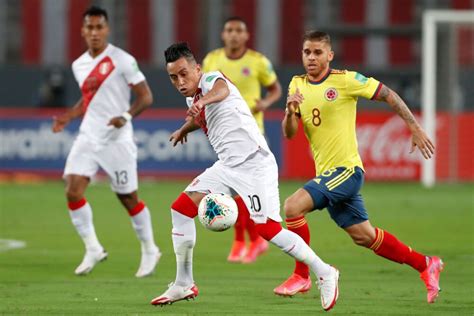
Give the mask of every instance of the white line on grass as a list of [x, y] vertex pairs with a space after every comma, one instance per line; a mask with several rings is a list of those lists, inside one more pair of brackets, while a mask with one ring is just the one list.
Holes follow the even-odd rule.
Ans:
[[14, 249], [18, 249], [26, 247], [26, 242], [19, 240], [4, 239], [0, 239], [0, 253], [3, 252]]

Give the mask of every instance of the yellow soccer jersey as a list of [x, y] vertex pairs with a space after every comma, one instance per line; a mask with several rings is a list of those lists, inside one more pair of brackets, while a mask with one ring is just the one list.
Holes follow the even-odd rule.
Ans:
[[351, 167], [358, 166], [363, 169], [363, 165], [358, 150], [356, 135], [356, 106], [358, 97], [373, 99], [381, 89], [381, 83], [373, 78], [368, 78], [357, 72], [342, 70], [329, 70], [325, 77], [320, 82], [311, 82], [306, 75], [294, 76], [289, 86], [289, 94], [295, 93], [297, 87], [303, 95], [304, 99], [297, 112], [303, 123], [305, 134], [311, 146], [316, 168], [317, 175], [336, 167]]
[[[203, 72], [216, 71], [220, 71], [235, 84], [239, 91], [251, 110], [255, 108], [256, 100], [261, 99], [261, 86], [267, 87], [273, 84], [278, 79], [269, 60], [262, 54], [251, 49], [247, 49], [243, 56], [238, 59], [230, 59], [226, 56], [223, 47], [210, 52], [205, 58], [203, 62]], [[264, 132], [263, 116], [263, 112], [257, 112], [254, 117], [262, 133]]]

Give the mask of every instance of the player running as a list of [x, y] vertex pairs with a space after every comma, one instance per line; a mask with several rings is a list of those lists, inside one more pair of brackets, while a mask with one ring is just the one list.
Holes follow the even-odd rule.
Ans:
[[[329, 68], [334, 56], [329, 35], [323, 32], [311, 31], [305, 34], [303, 41], [302, 60], [307, 74], [295, 77], [290, 81], [285, 117], [282, 124], [284, 136], [291, 139], [296, 133], [298, 128], [298, 118], [302, 121], [305, 133], [313, 152], [316, 168], [316, 177], [309, 181], [286, 200], [284, 205], [287, 228], [300, 236], [309, 244], [310, 234], [305, 215], [311, 211], [327, 208], [332, 219], [347, 232], [356, 244], [371, 249], [378, 255], [395, 262], [408, 264], [420, 273], [428, 292], [427, 297], [428, 303], [433, 303], [438, 295], [439, 289], [439, 275], [443, 268], [443, 264], [440, 258], [426, 256], [408, 247], [387, 231], [373, 227], [369, 221], [362, 197], [359, 192], [364, 180], [364, 171], [362, 162], [358, 152], [355, 128], [357, 98], [362, 97], [388, 103], [406, 123], [412, 134], [412, 153], [417, 146], [425, 159], [430, 159], [434, 152], [434, 146], [401, 98], [392, 90], [373, 78], [367, 78], [358, 72], [334, 70]], [[297, 261], [294, 273], [282, 284], [273, 290], [277, 294], [287, 296], [307, 291], [312, 287], [307, 265]]]
[[[83, 15], [82, 35], [89, 49], [72, 64], [73, 72], [83, 96], [69, 111], [54, 119], [52, 128], [55, 133], [62, 131], [71, 120], [83, 116], [79, 133], [68, 156], [64, 172], [64, 178], [66, 182], [66, 195], [72, 222], [85, 245], [86, 251], [84, 258], [74, 272], [78, 275], [88, 274], [97, 263], [106, 259], [108, 254], [98, 240], [93, 223], [91, 207], [84, 197], [84, 193], [90, 181], [100, 167], [109, 175], [112, 189], [128, 212], [134, 229], [141, 244], [141, 262], [135, 277], [144, 277], [153, 273], [161, 254], [154, 241], [150, 213], [144, 202], [137, 199], [137, 149], [133, 139], [133, 130], [131, 120], [152, 104], [152, 95], [148, 85], [134, 58], [124, 51], [108, 43], [109, 30], [107, 12], [99, 7], [92, 6]], [[130, 90], [135, 94], [135, 100], [130, 107]]]
[[276, 161], [239, 91], [235, 86], [219, 72], [203, 73], [186, 43], [178, 43], [170, 46], [165, 52], [167, 70], [172, 83], [181, 94], [186, 97], [189, 108], [186, 123], [171, 135], [173, 145], [186, 142], [189, 133], [202, 127], [218, 157], [217, 162], [193, 180], [171, 206], [172, 226], [172, 240], [176, 256], [177, 270], [176, 279], [164, 293], [150, 301], [154, 305], [163, 305], [198, 296], [198, 289], [193, 278], [192, 264], [196, 233], [194, 218], [197, 214], [199, 202], [208, 193], [223, 193], [245, 197], [244, 201], [260, 235], [293, 257], [308, 264], [317, 276], [321, 289], [321, 302], [325, 310], [331, 309], [336, 302], [338, 295], [338, 270], [322, 261], [300, 237], [282, 227], [279, 211], [278, 172]]
[[[271, 63], [264, 55], [246, 47], [250, 36], [245, 21], [239, 17], [230, 17], [225, 21], [221, 36], [224, 47], [212, 51], [204, 58], [202, 68], [203, 72], [220, 71], [236, 86], [249, 107], [262, 134], [264, 134], [264, 111], [281, 98], [281, 87]], [[227, 260], [233, 262], [251, 263], [256, 261], [257, 257], [268, 249], [268, 244], [257, 232], [253, 221], [249, 219], [249, 214], [242, 199], [237, 196], [236, 201], [239, 211], [238, 219], [234, 226], [235, 234], [233, 244]], [[246, 230], [250, 240], [249, 248], [246, 247], [244, 234]], [[261, 99], [261, 90], [263, 86], [268, 93]]]

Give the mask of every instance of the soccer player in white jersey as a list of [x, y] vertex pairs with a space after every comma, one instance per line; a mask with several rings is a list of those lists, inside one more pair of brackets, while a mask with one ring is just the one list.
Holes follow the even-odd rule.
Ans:
[[[109, 28], [106, 10], [92, 6], [83, 15], [82, 35], [89, 49], [72, 64], [73, 72], [82, 92], [82, 98], [70, 109], [59, 117], [53, 118], [53, 132], [60, 132], [71, 120], [83, 116], [79, 133], [68, 156], [64, 172], [64, 178], [66, 182], [66, 195], [72, 222], [85, 245], [86, 252], [82, 261], [75, 271], [78, 276], [89, 273], [97, 263], [107, 258], [107, 253], [97, 238], [93, 223], [91, 207], [83, 195], [89, 183], [100, 167], [108, 174], [112, 189], [128, 212], [134, 229], [141, 244], [141, 262], [135, 277], [144, 277], [152, 274], [161, 254], [154, 241], [150, 213], [143, 201], [139, 201], [137, 194], [138, 183], [137, 176], [137, 149], [133, 139], [133, 129], [131, 120], [152, 104], [152, 95], [148, 85], [134, 58], [124, 51], [108, 43]], [[130, 107], [131, 90], [135, 96], [135, 100]]]
[[193, 278], [192, 264], [196, 233], [194, 218], [197, 214], [200, 201], [208, 193], [225, 193], [233, 196], [238, 194], [243, 198], [260, 235], [297, 260], [307, 263], [320, 281], [322, 307], [327, 310], [333, 307], [338, 296], [338, 270], [323, 262], [305, 242], [296, 234], [282, 228], [281, 223], [278, 184], [278, 170], [276, 161], [257, 125], [247, 105], [236, 87], [219, 72], [202, 73], [200, 68], [186, 43], [172, 44], [165, 52], [166, 66], [172, 83], [181, 94], [186, 97], [189, 108], [185, 124], [171, 135], [173, 145], [186, 142], [189, 133], [202, 127], [218, 157], [218, 161], [192, 181], [173, 203], [171, 207], [172, 225], [172, 238], [177, 264], [177, 272], [175, 280], [164, 293], [151, 301], [152, 305], [163, 305], [198, 296], [198, 289]]

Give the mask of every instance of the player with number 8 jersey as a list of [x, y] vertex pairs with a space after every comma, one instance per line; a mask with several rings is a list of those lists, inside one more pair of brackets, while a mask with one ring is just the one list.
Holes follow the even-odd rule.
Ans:
[[[402, 99], [392, 90], [373, 78], [368, 78], [357, 72], [342, 70], [332, 70], [329, 66], [334, 56], [329, 35], [318, 31], [308, 31], [303, 38], [302, 60], [307, 74], [293, 77], [289, 87], [286, 111], [282, 124], [283, 134], [288, 138], [294, 137], [298, 129], [298, 120], [301, 120], [307, 138], [314, 156], [316, 176], [295, 192], [286, 200], [284, 205], [288, 229], [299, 235], [309, 244], [310, 232], [305, 216], [309, 212], [326, 208], [337, 225], [346, 231], [356, 244], [373, 250], [375, 254], [395, 262], [408, 265], [418, 271], [427, 288], [427, 301], [433, 304], [439, 292], [439, 275], [443, 267], [441, 259], [435, 256], [431, 257], [423, 255], [403, 243], [387, 231], [373, 227], [369, 220], [360, 191], [364, 181], [364, 168], [358, 152], [356, 134], [356, 105], [359, 97], [387, 102], [405, 122], [412, 134], [412, 153], [418, 147], [424, 158], [429, 159], [434, 152], [434, 146]], [[303, 263], [297, 261], [294, 273], [284, 282], [273, 290], [276, 294], [286, 296], [308, 291], [311, 286], [308, 267]], [[318, 279], [318, 285], [324, 284], [326, 280]]]
[[[84, 275], [90, 272], [98, 262], [105, 260], [108, 254], [98, 240], [92, 220], [92, 208], [83, 196], [91, 178], [97, 173], [100, 167], [106, 172], [110, 179], [112, 189], [128, 212], [134, 229], [141, 244], [141, 261], [135, 277], [144, 277], [152, 274], [161, 254], [154, 241], [150, 213], [143, 201], [139, 201], [137, 191], [138, 187], [137, 170], [137, 149], [133, 139], [132, 119], [152, 104], [152, 95], [144, 76], [139, 69], [135, 60], [131, 55], [107, 42], [109, 31], [107, 12], [99, 7], [91, 6], [83, 15], [82, 35], [89, 49], [73, 63], [72, 70], [82, 92], [82, 97], [72, 108], [53, 120], [53, 132], [61, 132], [71, 120], [83, 116], [78, 135], [67, 158], [64, 174], [69, 211], [72, 222], [85, 245], [86, 252], [82, 261], [75, 271], [76, 275]], [[131, 91], [135, 96], [135, 101], [130, 105]]]

